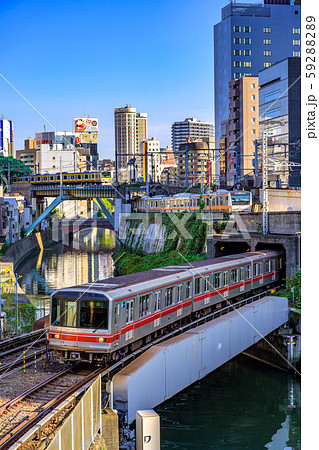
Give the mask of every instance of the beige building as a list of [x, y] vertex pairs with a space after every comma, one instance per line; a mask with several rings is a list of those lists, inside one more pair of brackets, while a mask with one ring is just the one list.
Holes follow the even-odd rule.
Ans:
[[[206, 184], [212, 181], [215, 177], [215, 166], [213, 157], [214, 139], [207, 139], [205, 142], [201, 139], [196, 139], [182, 144], [179, 146], [178, 157], [178, 172], [179, 182], [183, 185], [200, 185], [202, 181]], [[187, 171], [188, 173], [188, 182], [187, 179]]]
[[35, 140], [30, 138], [24, 140], [24, 149], [22, 150], [17, 150], [16, 153], [16, 159], [20, 160], [20, 161], [28, 167], [29, 167], [32, 172], [33, 173], [37, 173], [36, 160], [36, 155]]
[[114, 112], [115, 132], [115, 151], [117, 155], [117, 164], [121, 181], [128, 181], [129, 177], [129, 173], [128, 164], [130, 160], [139, 154], [140, 147], [140, 143], [147, 138], [147, 113], [136, 113], [136, 108], [127, 105], [122, 108], [115, 108]]
[[234, 80], [229, 83], [229, 117], [227, 135], [228, 148], [238, 148], [237, 157], [235, 151], [231, 150], [227, 151], [227, 185], [232, 186], [236, 181], [236, 163], [239, 177], [239, 182], [249, 179], [253, 179], [254, 173], [253, 163], [255, 148], [255, 140], [258, 139], [259, 125], [259, 110], [258, 106], [259, 102], [258, 89], [258, 76], [248, 75], [242, 77]]

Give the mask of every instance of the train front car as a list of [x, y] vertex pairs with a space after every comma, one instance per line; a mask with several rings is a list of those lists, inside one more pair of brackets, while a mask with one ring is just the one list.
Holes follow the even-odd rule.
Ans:
[[231, 195], [232, 211], [236, 212], [243, 211], [250, 212], [252, 208], [252, 194], [248, 191], [234, 191], [229, 194]]
[[110, 352], [111, 344], [107, 342], [107, 337], [110, 327], [110, 301], [106, 293], [92, 289], [83, 286], [83, 290], [82, 287], [62, 289], [54, 292], [51, 297], [51, 307], [49, 337], [49, 347], [53, 349], [62, 363], [69, 360], [78, 360], [91, 362], [95, 359], [103, 359], [106, 353]]

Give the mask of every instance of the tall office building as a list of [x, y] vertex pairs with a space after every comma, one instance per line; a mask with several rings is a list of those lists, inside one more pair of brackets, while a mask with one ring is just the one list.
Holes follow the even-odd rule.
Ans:
[[117, 167], [120, 173], [122, 173], [122, 180], [127, 181], [129, 177], [128, 166], [129, 161], [139, 154], [139, 145], [143, 140], [147, 138], [147, 114], [143, 113], [136, 113], [136, 108], [127, 105], [124, 107], [114, 109], [115, 135], [115, 149], [117, 160]]
[[36, 173], [37, 168], [36, 165], [36, 155], [35, 140], [30, 138], [29, 138], [25, 140], [24, 141], [24, 149], [22, 150], [17, 150], [16, 153], [16, 159], [20, 160], [20, 161], [28, 167], [29, 167], [32, 172], [32, 173]]
[[174, 123], [171, 128], [171, 145], [176, 158], [181, 144], [185, 143], [188, 138], [194, 139], [213, 138], [214, 136], [214, 125], [203, 121], [199, 121], [195, 118], [187, 118], [183, 121]]
[[223, 8], [221, 12], [222, 20], [214, 26], [214, 81], [215, 103], [215, 129], [216, 143], [219, 143], [222, 132], [222, 122], [228, 119], [229, 110], [228, 105], [229, 82], [246, 74], [257, 75], [259, 71], [287, 57], [300, 56], [300, 42], [301, 12], [300, 1], [264, 0], [264, 4], [234, 3], [232, 2]]
[[246, 75], [238, 79], [232, 80], [229, 84], [229, 122], [227, 130], [227, 140], [228, 144], [226, 178], [228, 186], [233, 186], [236, 181], [242, 183], [250, 178], [252, 180], [254, 175], [253, 160], [253, 155], [255, 151], [255, 141], [258, 137], [259, 124], [258, 120], [259, 116], [258, 101], [258, 76]]
[[[259, 111], [260, 115], [259, 128], [260, 139], [264, 130], [268, 135], [268, 178], [273, 187], [296, 187], [301, 187], [301, 181], [300, 166], [297, 165], [301, 163], [301, 112], [300, 108], [301, 100], [301, 82], [300, 78], [301, 70], [301, 58], [297, 58], [289, 57], [277, 63], [270, 67], [259, 72]], [[259, 166], [261, 166], [261, 146], [259, 147], [258, 158]]]

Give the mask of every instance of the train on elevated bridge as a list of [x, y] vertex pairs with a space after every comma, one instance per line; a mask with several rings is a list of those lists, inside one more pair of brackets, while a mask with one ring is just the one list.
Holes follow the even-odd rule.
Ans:
[[55, 352], [61, 362], [72, 360], [107, 362], [118, 359], [136, 350], [147, 343], [169, 332], [225, 306], [272, 288], [280, 286], [284, 273], [283, 251], [265, 250], [259, 252], [238, 254], [174, 266], [170, 266], [98, 281], [55, 291], [51, 297], [50, 329], [48, 333], [49, 345]]

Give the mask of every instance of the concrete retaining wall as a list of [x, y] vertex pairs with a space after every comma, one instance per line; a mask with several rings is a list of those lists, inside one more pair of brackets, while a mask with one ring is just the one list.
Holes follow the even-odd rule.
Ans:
[[[39, 251], [40, 249], [36, 235], [32, 235], [20, 240], [11, 246], [6, 252], [2, 259], [5, 261], [12, 261], [14, 266], [14, 270], [27, 258], [31, 255]], [[55, 244], [56, 242], [52, 241], [52, 232], [51, 228], [41, 232], [42, 241], [44, 246]]]
[[[301, 230], [301, 211], [287, 211], [285, 212], [271, 212], [268, 214], [269, 234], [294, 235]], [[258, 226], [262, 226], [263, 219], [262, 217], [262, 213], [247, 213], [239, 215], [241, 221], [246, 228], [246, 229], [249, 233], [256, 233], [258, 230]], [[237, 222], [237, 229], [241, 229], [241, 225], [236, 218], [237, 218], [235, 214], [235, 222]]]

